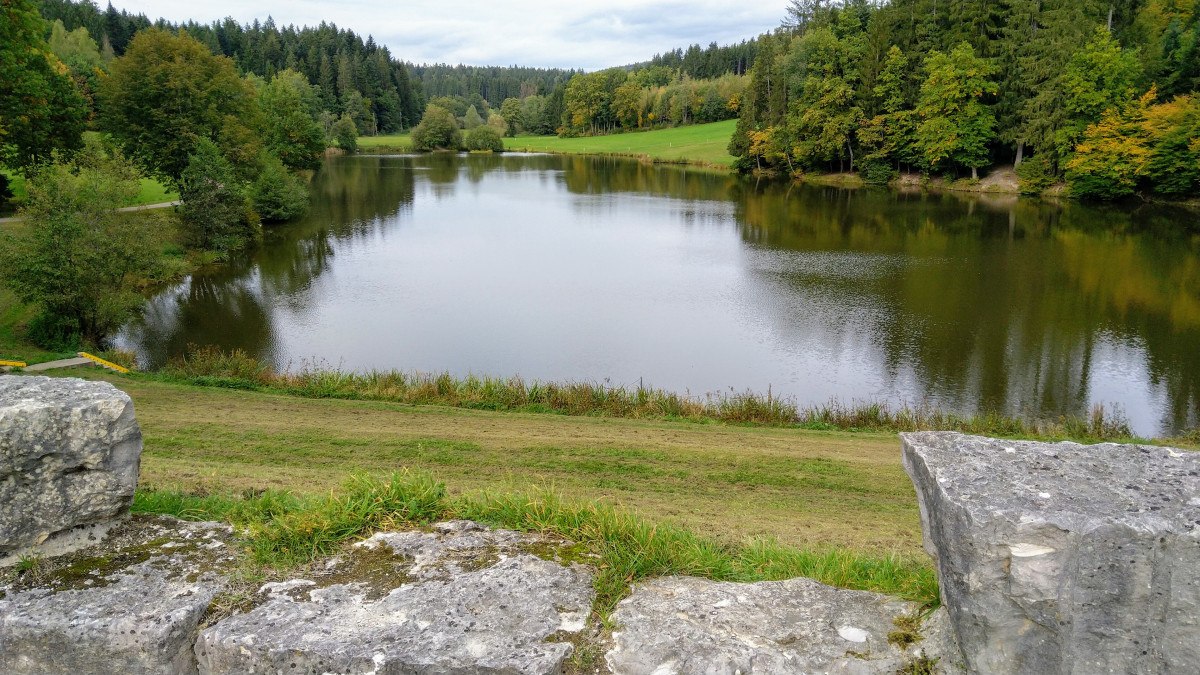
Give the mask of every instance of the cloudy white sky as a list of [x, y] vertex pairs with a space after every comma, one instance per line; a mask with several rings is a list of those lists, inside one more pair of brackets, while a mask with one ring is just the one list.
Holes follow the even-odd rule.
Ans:
[[418, 63], [463, 63], [475, 65], [519, 65], [595, 69], [646, 60], [658, 52], [693, 43], [736, 43], [779, 25], [788, 0], [352, 0], [335, 2], [307, 0], [211, 0], [204, 2], [177, 0], [113, 0], [114, 7], [173, 21], [192, 19], [207, 22], [229, 16], [243, 23], [272, 16], [278, 24], [315, 25], [325, 20], [374, 38], [391, 49], [395, 57]]

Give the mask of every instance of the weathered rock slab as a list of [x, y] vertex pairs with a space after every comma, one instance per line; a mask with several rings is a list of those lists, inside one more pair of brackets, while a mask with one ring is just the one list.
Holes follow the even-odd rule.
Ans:
[[358, 552], [330, 567], [330, 579], [302, 579], [264, 587], [270, 598], [256, 609], [221, 621], [202, 632], [195, 648], [201, 673], [464, 673], [560, 673], [574, 647], [564, 639], [583, 630], [593, 602], [592, 573], [583, 567], [540, 558], [529, 551], [545, 552], [552, 544], [540, 537], [487, 529], [471, 523], [457, 522], [438, 525], [433, 532], [382, 533], [359, 545]]
[[68, 535], [74, 528], [105, 525], [127, 513], [136, 488], [142, 441], [130, 398], [110, 384], [76, 379], [0, 375], [0, 565], [11, 561], [15, 553], [42, 544], [52, 537]]
[[836, 589], [808, 579], [748, 584], [719, 582], [685, 577], [656, 579], [636, 586], [630, 596], [620, 603], [612, 618], [619, 626], [613, 636], [614, 645], [605, 658], [615, 675], [766, 674], [804, 673], [891, 674], [921, 658], [938, 659], [945, 643], [929, 644], [922, 640], [907, 645], [903, 639], [888, 640], [890, 635], [899, 631], [897, 620], [918, 616], [917, 605], [878, 594]]
[[992, 440], [952, 433], [903, 434], [903, 461], [917, 489], [927, 551], [936, 558], [943, 598], [969, 671], [983, 673], [1200, 673], [1200, 454], [1166, 448], [1108, 444], [1094, 446]]
[[115, 528], [105, 544], [58, 559], [41, 561], [38, 569], [8, 573], [9, 581], [0, 587], [0, 674], [13, 675], [61, 673], [186, 674], [197, 672], [193, 650], [200, 622], [215, 596], [227, 585], [223, 573], [232, 565], [236, 555], [229, 544], [229, 528], [211, 524], [190, 524], [168, 518], [135, 518]]

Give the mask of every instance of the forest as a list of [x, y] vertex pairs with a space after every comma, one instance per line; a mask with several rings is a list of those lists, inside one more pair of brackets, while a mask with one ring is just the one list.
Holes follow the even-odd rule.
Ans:
[[987, 0], [976, 2], [893, 0], [889, 2], [793, 0], [785, 26], [759, 38], [757, 57], [730, 149], [741, 169], [781, 172], [858, 172], [868, 183], [887, 183], [905, 171], [955, 178], [999, 165], [1015, 166], [1024, 192], [1039, 193], [1065, 180], [1072, 196], [1113, 200], [1143, 191], [1175, 199], [1200, 195], [1200, 8], [1193, 0]]

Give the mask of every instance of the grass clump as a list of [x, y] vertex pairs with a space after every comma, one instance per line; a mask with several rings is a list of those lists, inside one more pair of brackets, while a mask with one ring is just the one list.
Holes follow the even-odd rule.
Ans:
[[1091, 441], [1130, 440], [1134, 435], [1122, 413], [1097, 406], [1087, 418], [1065, 416], [1050, 420], [1028, 420], [992, 412], [962, 416], [925, 405], [893, 407], [886, 403], [834, 401], [826, 405], [803, 407], [789, 399], [750, 392], [689, 396], [641, 385], [633, 388], [590, 382], [530, 382], [518, 377], [507, 378], [382, 371], [359, 373], [308, 366], [297, 372], [277, 372], [239, 350], [226, 352], [214, 347], [192, 347], [184, 357], [172, 360], [159, 374], [168, 379], [197, 385], [276, 392], [303, 397], [379, 401], [419, 405], [435, 405], [480, 410], [553, 413], [574, 416], [596, 416], [637, 419], [659, 419], [827, 430], [894, 432], [937, 430], [997, 436]]
[[213, 520], [227, 522], [243, 530], [247, 537], [250, 551], [257, 562], [274, 567], [291, 567], [334, 552], [346, 541], [373, 531], [431, 523], [444, 515], [446, 492], [444, 485], [425, 474], [397, 473], [385, 481], [358, 475], [349, 479], [342, 491], [318, 497], [299, 497], [287, 491], [270, 490], [236, 496], [226, 495], [193, 496], [171, 491], [139, 491], [135, 497], [133, 512], [163, 514], [194, 521]]
[[442, 483], [425, 473], [407, 472], [380, 479], [361, 475], [353, 477], [341, 491], [317, 497], [303, 497], [279, 491], [225, 495], [187, 495], [176, 491], [142, 490], [135, 497], [134, 512], [171, 515], [188, 520], [215, 520], [229, 522], [242, 531], [255, 562], [278, 568], [294, 567], [333, 553], [350, 540], [363, 538], [377, 531], [427, 525], [438, 520], [462, 518], [516, 530], [559, 535], [573, 540], [597, 557], [597, 611], [605, 617], [628, 592], [631, 584], [650, 577], [680, 575], [745, 582], [807, 577], [835, 586], [880, 592], [931, 605], [937, 603], [938, 589], [929, 561], [892, 556], [869, 556], [848, 551], [806, 551], [763, 540], [734, 545], [703, 537], [678, 527], [652, 523], [636, 515], [604, 504], [567, 502], [552, 493], [518, 494], [479, 493], [452, 497]]

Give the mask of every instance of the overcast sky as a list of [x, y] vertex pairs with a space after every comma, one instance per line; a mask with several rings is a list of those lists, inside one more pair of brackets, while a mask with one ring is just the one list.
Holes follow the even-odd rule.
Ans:
[[777, 26], [784, 14], [787, 0], [398, 0], [352, 0], [335, 2], [308, 0], [210, 0], [203, 2], [176, 0], [113, 0], [114, 7], [176, 22], [190, 19], [207, 22], [229, 16], [243, 23], [272, 16], [277, 24], [316, 25], [325, 19], [387, 45], [397, 58], [418, 63], [463, 63], [473, 65], [518, 65], [594, 69], [643, 61], [660, 52], [694, 43], [736, 43]]

